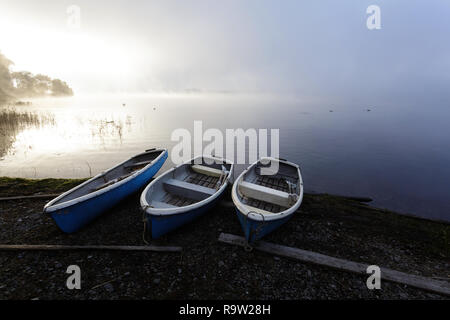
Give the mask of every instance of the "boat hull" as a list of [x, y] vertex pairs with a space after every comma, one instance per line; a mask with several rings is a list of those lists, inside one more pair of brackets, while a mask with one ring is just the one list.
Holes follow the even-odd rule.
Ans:
[[162, 157], [158, 159], [155, 163], [141, 172], [132, 179], [108, 191], [93, 197], [56, 211], [51, 212], [51, 215], [59, 228], [66, 233], [74, 233], [109, 209], [118, 204], [118, 203], [132, 194], [138, 191], [148, 183], [153, 176], [157, 173], [164, 163], [168, 156], [167, 150], [165, 151]]
[[210, 202], [200, 207], [181, 213], [170, 215], [159, 215], [161, 216], [147, 214], [147, 222], [153, 239], [157, 239], [166, 234], [198, 218], [204, 214], [212, 208], [219, 202], [223, 195], [219, 195], [219, 196]]
[[247, 217], [241, 212], [236, 208], [236, 212], [241, 225], [245, 235], [245, 237], [248, 243], [251, 243], [260, 239], [270, 233], [284, 224], [292, 217], [292, 214], [277, 220], [264, 221], [264, 222], [251, 219]]

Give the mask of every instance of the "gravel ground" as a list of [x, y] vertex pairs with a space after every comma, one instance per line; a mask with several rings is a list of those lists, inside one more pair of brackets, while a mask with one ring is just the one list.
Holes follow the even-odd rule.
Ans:
[[[403, 285], [383, 281], [381, 290], [367, 290], [366, 277], [300, 262], [255, 251], [247, 252], [242, 248], [217, 242], [220, 232], [242, 235], [242, 232], [228, 193], [221, 204], [196, 221], [152, 243], [158, 245], [183, 246], [182, 253], [79, 251], [4, 251], [0, 252], [0, 299], [296, 299], [445, 299], [449, 298]], [[267, 241], [314, 251], [345, 259], [373, 264], [419, 275], [450, 279], [449, 256], [450, 225], [402, 216], [366, 206], [354, 201], [327, 195], [306, 195], [300, 211], [285, 225], [264, 239]], [[42, 214], [42, 208], [48, 200], [0, 201], [0, 244], [11, 244], [142, 245], [142, 214], [139, 207], [139, 195], [135, 195], [76, 233], [69, 235], [60, 231], [50, 217]], [[66, 286], [66, 268], [74, 263], [81, 268], [81, 290], [69, 290]]]

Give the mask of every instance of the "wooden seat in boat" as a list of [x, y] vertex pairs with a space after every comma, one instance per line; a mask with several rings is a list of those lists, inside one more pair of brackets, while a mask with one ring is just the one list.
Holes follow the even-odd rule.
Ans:
[[209, 176], [215, 177], [219, 177], [223, 174], [222, 170], [217, 169], [206, 166], [200, 165], [192, 165], [191, 167], [194, 172], [202, 174]]
[[239, 190], [241, 194], [247, 197], [262, 201], [268, 202], [274, 204], [284, 207], [290, 207], [290, 203], [291, 201], [288, 193], [270, 188], [244, 181], [242, 181], [239, 186]]
[[153, 161], [140, 161], [142, 162], [132, 163], [124, 166], [125, 169], [130, 169], [139, 167], [144, 166], [145, 166], [151, 163]]
[[94, 192], [112, 185], [130, 176], [133, 173], [129, 173], [129, 174], [124, 175], [108, 181], [109, 180], [106, 180], [106, 176], [103, 176], [103, 180], [104, 178], [106, 181], [106, 182], [90, 190], [90, 192]]
[[202, 186], [175, 179], [170, 179], [164, 182], [164, 186], [167, 192], [182, 196], [188, 198], [196, 200], [203, 200], [215, 194], [216, 190], [215, 189]]
[[172, 205], [165, 202], [156, 201], [152, 200], [151, 202], [151, 206], [155, 208], [164, 208], [162, 209], [171, 208], [177, 208], [177, 206]]

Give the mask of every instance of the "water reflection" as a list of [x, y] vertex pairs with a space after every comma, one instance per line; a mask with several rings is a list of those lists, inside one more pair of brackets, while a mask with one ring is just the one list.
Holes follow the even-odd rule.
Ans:
[[90, 155], [96, 154], [97, 158], [100, 150], [106, 151], [110, 148], [121, 148], [125, 136], [132, 133], [133, 117], [122, 110], [120, 113], [106, 109], [100, 111], [96, 109], [91, 110], [59, 107], [55, 108], [47, 108], [33, 104], [33, 106], [5, 107], [0, 108], [0, 175], [34, 178], [51, 177], [84, 177], [91, 176], [105, 169], [105, 162], [108, 163], [109, 158], [91, 159]]
[[[16, 140], [17, 135], [21, 132], [32, 127], [37, 128], [41, 128], [44, 126], [54, 126], [56, 123], [54, 117], [49, 113], [39, 113], [28, 111], [22, 111], [10, 107], [0, 109], [0, 159], [3, 160], [3, 156], [11, 151], [13, 155], [15, 151], [12, 147]], [[27, 148], [32, 149], [31, 145]]]
[[125, 120], [121, 119], [102, 119], [88, 120], [91, 128], [91, 134], [93, 139], [98, 138], [100, 142], [100, 144], [103, 148], [107, 145], [107, 140], [115, 137], [119, 139], [118, 141], [121, 145], [123, 142], [123, 131], [125, 128], [129, 134], [132, 129], [132, 125], [131, 116], [127, 115]]

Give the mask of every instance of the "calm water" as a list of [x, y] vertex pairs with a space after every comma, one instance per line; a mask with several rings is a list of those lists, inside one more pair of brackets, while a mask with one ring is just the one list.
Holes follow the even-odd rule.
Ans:
[[[307, 102], [291, 98], [224, 95], [128, 96], [123, 95], [79, 97], [67, 99], [46, 99], [34, 101], [32, 106], [22, 106], [2, 111], [0, 147], [0, 176], [36, 178], [51, 177], [86, 177], [100, 172], [132, 155], [154, 146], [171, 148], [177, 143], [170, 141], [172, 131], [177, 128], [193, 130], [193, 120], [203, 120], [203, 128], [234, 128], [280, 128], [280, 155], [301, 165], [307, 191], [324, 192], [339, 194], [368, 196], [375, 199], [375, 205], [434, 219], [450, 220], [450, 128], [448, 124], [450, 108], [415, 108], [407, 106], [389, 106], [333, 105], [317, 102]], [[162, 170], [169, 168], [173, 165], [169, 160]]]

